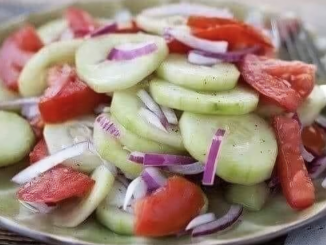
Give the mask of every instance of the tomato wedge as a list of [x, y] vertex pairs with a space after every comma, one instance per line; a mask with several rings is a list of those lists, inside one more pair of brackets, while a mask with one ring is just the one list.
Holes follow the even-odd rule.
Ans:
[[322, 156], [326, 147], [326, 134], [324, 130], [316, 124], [312, 125], [304, 128], [301, 135], [302, 137], [303, 144], [306, 148], [307, 149], [316, 156]]
[[30, 182], [26, 184], [19, 189], [17, 193], [18, 199], [23, 201], [41, 203], [57, 203], [63, 200], [74, 197], [80, 197], [84, 196], [88, 192], [89, 192], [95, 183], [95, 181], [88, 176], [73, 169], [62, 165], [59, 165], [44, 173]]
[[18, 78], [22, 69], [27, 62], [34, 54], [36, 52], [43, 47], [42, 42], [38, 36], [36, 31], [32, 25], [26, 25], [14, 33], [6, 39], [0, 49], [0, 77], [8, 88], [15, 91], [18, 91]]
[[186, 225], [195, 217], [198, 215], [204, 204], [203, 194], [200, 188], [191, 182], [181, 177], [175, 176], [168, 179], [167, 184], [159, 189], [151, 195], [140, 200], [136, 203], [135, 208], [136, 221], [135, 226], [135, 234], [140, 236], [157, 237], [175, 234], [185, 229]]
[[99, 25], [98, 24], [92, 16], [87, 12], [81, 9], [75, 7], [71, 7], [67, 9], [65, 13], [65, 17], [71, 30], [73, 31], [74, 35], [76, 38], [85, 36], [96, 29]]
[[274, 48], [270, 38], [258, 29], [252, 26], [238, 20], [213, 17], [194, 16], [190, 16], [187, 23], [192, 29], [192, 33], [197, 37], [214, 41], [227, 41], [229, 44], [229, 49], [232, 51], [259, 45], [261, 48], [260, 54], [270, 55], [274, 53]]
[[261, 94], [265, 96], [276, 104], [288, 111], [295, 111], [301, 103], [311, 92], [314, 86], [315, 78], [315, 68], [314, 66], [297, 61], [292, 62], [276, 60], [250, 54], [245, 56], [239, 66], [243, 79]]
[[39, 108], [42, 118], [45, 123], [59, 123], [85, 114], [92, 113], [95, 107], [99, 105], [99, 104], [108, 100], [106, 96], [95, 92], [79, 79], [74, 68], [65, 65], [56, 68], [50, 72], [50, 76], [48, 82], [50, 86], [45, 92], [45, 93], [41, 98], [39, 104]]
[[31, 151], [29, 155], [30, 161], [31, 164], [39, 161], [49, 155], [48, 149], [46, 143], [44, 139], [41, 139], [35, 146], [32, 151]]
[[300, 127], [297, 121], [294, 119], [283, 116], [275, 116], [272, 122], [278, 144], [278, 158], [276, 164], [277, 173], [280, 180], [283, 193], [289, 205], [294, 209], [301, 210], [313, 205], [315, 200], [315, 193], [314, 186], [306, 168], [303, 158], [300, 151], [301, 135]]

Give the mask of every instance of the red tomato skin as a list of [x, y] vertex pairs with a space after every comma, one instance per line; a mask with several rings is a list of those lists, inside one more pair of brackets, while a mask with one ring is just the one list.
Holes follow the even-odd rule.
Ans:
[[[246, 55], [242, 61], [239, 65], [240, 71], [244, 80], [257, 91], [261, 94], [267, 97], [275, 102], [275, 103], [288, 111], [296, 111], [296, 110], [302, 102], [302, 98], [296, 90], [292, 88], [290, 82], [277, 76], [273, 76], [266, 71], [265, 72], [263, 62], [268, 62], [269, 60], [267, 58], [254, 55]], [[309, 81], [313, 83], [315, 81]]]
[[136, 202], [135, 209], [136, 222], [135, 225], [135, 234], [140, 236], [153, 237], [158, 237], [172, 235], [185, 229], [186, 225], [195, 217], [198, 215], [204, 204], [204, 200], [202, 192], [200, 188], [191, 182], [179, 176], [175, 176], [168, 179], [167, 184], [159, 189], [151, 195]]
[[35, 146], [30, 154], [29, 153], [30, 163], [32, 164], [41, 160], [47, 156], [49, 155], [48, 149], [46, 143], [44, 139], [41, 139]]
[[98, 25], [94, 18], [87, 12], [81, 9], [74, 7], [69, 7], [66, 11], [65, 13], [65, 17], [71, 30], [73, 31], [75, 37], [83, 37], [91, 32], [95, 30]]
[[18, 191], [17, 194], [18, 199], [24, 201], [28, 202], [45, 203], [57, 203], [63, 200], [74, 197], [82, 197], [89, 192], [95, 183], [95, 181], [86, 175], [75, 170], [71, 168], [61, 165], [59, 165], [44, 173], [30, 182], [21, 187]]
[[22, 69], [27, 62], [43, 45], [34, 28], [30, 25], [26, 25], [14, 33], [5, 40], [2, 45], [0, 49], [0, 77], [6, 86], [8, 88], [14, 91], [18, 91], [18, 78]]
[[136, 33], [141, 31], [141, 30], [137, 25], [135, 21], [132, 21], [130, 26], [128, 27], [126, 27], [116, 30], [116, 33]]
[[169, 52], [172, 53], [185, 54], [187, 53], [192, 49], [190, 48], [184, 44], [180, 42], [177, 40], [174, 39], [172, 40], [167, 43], [169, 48]]
[[316, 124], [313, 124], [313, 125], [303, 128], [301, 136], [302, 136], [302, 140], [303, 144], [305, 147], [307, 149], [316, 156], [322, 156], [324, 153], [326, 146], [326, 135], [325, 130], [320, 127]]
[[315, 191], [314, 186], [306, 168], [303, 158], [300, 151], [301, 135], [300, 127], [297, 121], [294, 119], [283, 116], [277, 116], [273, 118], [272, 123], [276, 136], [278, 144], [278, 156], [276, 164], [277, 173], [280, 180], [283, 193], [288, 203], [293, 209], [300, 210], [307, 208], [314, 204], [315, 200]]
[[[49, 87], [45, 92], [41, 99], [39, 103], [39, 108], [42, 118], [45, 123], [58, 123], [66, 121], [73, 118], [93, 112], [94, 108], [103, 102], [108, 100], [106, 96], [96, 93], [78, 78], [76, 73], [74, 69], [70, 69], [67, 75], [65, 71], [66, 67], [61, 68], [62, 73], [57, 79], [57, 83]], [[50, 82], [55, 83], [55, 81]]]
[[214, 41], [218, 41], [223, 40], [229, 42], [229, 48], [231, 51], [245, 48], [257, 45], [261, 46], [260, 54], [273, 56], [274, 48], [270, 38], [263, 33], [259, 30], [245, 23], [236, 20], [213, 17], [194, 16], [190, 16], [187, 23], [192, 29], [193, 34], [197, 37]]

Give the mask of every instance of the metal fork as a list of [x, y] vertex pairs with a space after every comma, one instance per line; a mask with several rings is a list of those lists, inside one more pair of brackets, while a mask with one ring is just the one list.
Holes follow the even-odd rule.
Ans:
[[282, 58], [293, 60], [299, 60], [308, 63], [316, 65], [317, 69], [317, 75], [319, 79], [326, 79], [326, 69], [324, 65], [321, 60], [320, 53], [317, 48], [315, 44], [313, 39], [309, 33], [304, 27], [301, 21], [296, 22], [297, 26], [296, 28], [289, 28], [289, 26], [281, 24], [281, 20], [272, 20], [271, 23], [272, 34], [274, 38], [278, 38], [282, 37], [282, 40], [280, 42], [282, 48], [284, 48], [288, 56], [285, 57], [281, 55], [281, 59]]

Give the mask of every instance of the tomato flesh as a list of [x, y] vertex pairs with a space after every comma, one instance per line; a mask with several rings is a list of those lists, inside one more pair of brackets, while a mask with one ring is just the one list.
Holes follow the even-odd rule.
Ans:
[[96, 29], [98, 27], [98, 23], [95, 20], [90, 14], [83, 10], [75, 7], [71, 7], [67, 9], [65, 13], [65, 17], [71, 30], [73, 31], [74, 35], [76, 38], [85, 36]]
[[45, 93], [41, 98], [39, 104], [39, 108], [42, 118], [45, 123], [59, 123], [85, 114], [92, 113], [95, 107], [107, 100], [107, 97], [101, 94], [96, 93], [78, 78], [75, 69], [66, 65], [61, 67], [57, 67], [56, 70], [51, 72], [51, 75], [56, 74], [56, 77], [51, 77], [48, 81], [51, 85], [45, 92]]
[[175, 234], [185, 229], [186, 225], [195, 217], [198, 215], [204, 204], [204, 200], [202, 192], [199, 187], [182, 177], [175, 176], [168, 179], [167, 184], [159, 189], [151, 195], [136, 202], [135, 209], [136, 222], [135, 225], [135, 234], [140, 236], [153, 237], [157, 237]]
[[32, 151], [31, 151], [29, 155], [30, 161], [31, 164], [37, 162], [41, 160], [47, 156], [49, 155], [48, 149], [46, 143], [44, 139], [41, 139], [35, 146]]
[[22, 69], [27, 62], [34, 54], [36, 52], [43, 47], [42, 42], [38, 36], [36, 30], [31, 25], [26, 25], [14, 33], [6, 39], [0, 49], [0, 77], [8, 88], [15, 91], [18, 91], [18, 78]]
[[302, 130], [302, 137], [303, 145], [312, 153], [317, 156], [322, 156], [324, 152], [326, 145], [326, 134], [324, 130], [316, 124], [313, 124], [313, 125], [306, 127]]
[[283, 193], [289, 205], [294, 209], [299, 210], [304, 209], [314, 204], [315, 200], [315, 191], [314, 186], [306, 168], [303, 157], [302, 158], [300, 150], [301, 140], [301, 131], [298, 122], [294, 119], [283, 116], [275, 116], [272, 123], [275, 132], [278, 144], [278, 156], [276, 164], [277, 173], [280, 180]]
[[84, 196], [88, 192], [89, 192], [95, 183], [95, 181], [88, 176], [73, 169], [62, 165], [58, 165], [23, 186], [19, 189], [17, 193], [18, 199], [24, 201], [28, 202], [45, 203], [57, 203], [63, 200], [74, 197], [80, 197]]
[[281, 107], [289, 111], [295, 111], [302, 102], [311, 92], [314, 86], [315, 78], [314, 71], [315, 73], [315, 68], [311, 65], [296, 61], [293, 62], [270, 59], [250, 54], [245, 56], [239, 66], [243, 79], [256, 90], [261, 94]]
[[274, 48], [270, 38], [263, 33], [259, 30], [243, 22], [238, 21], [233, 19], [227, 19], [215, 17], [190, 16], [187, 23], [192, 29], [192, 33], [197, 37], [214, 41], [227, 41], [229, 45], [229, 49], [232, 51], [259, 45], [261, 48], [260, 54], [270, 55], [274, 53]]

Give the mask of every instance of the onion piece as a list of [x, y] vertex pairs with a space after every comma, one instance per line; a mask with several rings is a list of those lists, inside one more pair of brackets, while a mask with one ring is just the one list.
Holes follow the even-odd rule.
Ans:
[[208, 152], [207, 159], [203, 176], [203, 180], [202, 181], [203, 185], [213, 185], [214, 183], [215, 176], [218, 159], [218, 157], [220, 150], [223, 138], [225, 134], [225, 130], [223, 129], [218, 129], [213, 138], [212, 141], [211, 145]]
[[188, 54], [188, 62], [192, 64], [199, 65], [205, 65], [210, 66], [223, 62], [219, 59], [215, 58], [207, 57], [201, 54], [196, 52], [190, 51]]
[[82, 142], [77, 144], [76, 144], [69, 147], [65, 148], [64, 149], [37, 162], [23, 170], [16, 175], [12, 178], [12, 181], [18, 184], [24, 184], [39, 176], [41, 174], [47, 171], [68, 159], [78, 156], [82, 155], [83, 153], [89, 149], [90, 142]]
[[194, 162], [195, 161], [192, 157], [186, 156], [177, 155], [165, 154], [159, 154], [149, 153], [145, 153], [144, 156], [143, 164], [146, 166], [154, 166], [158, 167], [174, 165], [179, 164], [189, 164]]
[[216, 54], [224, 53], [226, 52], [228, 47], [228, 43], [225, 41], [211, 41], [203, 39], [198, 38], [191, 34], [187, 31], [179, 29], [170, 29], [166, 31], [177, 40], [186, 45], [192, 48]]
[[52, 206], [48, 206], [47, 204], [43, 203], [26, 202], [21, 200], [18, 201], [25, 207], [31, 211], [35, 213], [39, 213], [44, 214], [50, 213], [52, 211], [57, 207], [56, 205]]
[[224, 230], [237, 222], [243, 212], [243, 207], [239, 205], [232, 205], [229, 210], [225, 215], [218, 219], [212, 222], [204, 224], [194, 228], [192, 232], [192, 236], [194, 237], [211, 234], [220, 231]]
[[316, 123], [324, 129], [326, 129], [326, 117], [322, 116], [323, 115], [319, 115], [315, 121]]
[[170, 107], [160, 106], [161, 109], [164, 115], [168, 122], [169, 123], [173, 125], [178, 125], [178, 119], [173, 109], [169, 108]]
[[210, 17], [233, 18], [233, 14], [226, 8], [215, 8], [200, 4], [190, 3], [177, 3], [173, 4], [170, 4], [157, 7], [150, 8], [145, 10], [140, 13], [147, 16], [157, 17], [173, 15], [185, 15], [183, 16], [196, 15]]
[[104, 131], [117, 138], [120, 136], [120, 132], [118, 128], [116, 127], [114, 123], [109, 120], [105, 115], [101, 114], [96, 118], [95, 122], [99, 124]]
[[148, 123], [153, 125], [155, 127], [167, 133], [168, 132], [162, 123], [160, 119], [156, 114], [149, 110], [145, 108], [140, 108], [139, 112], [140, 116], [144, 118]]
[[312, 167], [311, 168], [311, 172], [310, 177], [313, 179], [317, 179], [326, 169], [326, 156], [322, 156], [322, 157], [316, 159], [311, 163]]
[[128, 43], [119, 45], [112, 48], [107, 58], [109, 60], [114, 60], [119, 61], [130, 60], [146, 55], [150, 54], [156, 51], [158, 48], [155, 42], [149, 41], [151, 42], [135, 43]]
[[31, 120], [40, 115], [40, 113], [39, 109], [38, 104], [26, 104], [28, 105], [23, 105], [21, 111], [22, 116], [23, 116], [29, 120]]
[[204, 224], [209, 223], [215, 220], [216, 218], [215, 214], [213, 213], [205, 213], [207, 214], [203, 214], [196, 217], [188, 224], [185, 230], [187, 231]]
[[140, 177], [138, 177], [132, 181], [129, 185], [127, 189], [123, 205], [123, 210], [127, 211], [128, 206], [130, 203], [133, 196], [135, 200], [146, 196], [147, 192], [147, 187], [145, 181]]
[[167, 180], [163, 174], [156, 168], [150, 167], [146, 168], [145, 168], [143, 172], [141, 174], [142, 179], [144, 180], [147, 186], [147, 190], [150, 192], [152, 192], [165, 185], [167, 181]]
[[166, 129], [169, 123], [167, 119], [163, 113], [160, 107], [153, 99], [148, 93], [146, 90], [142, 89], [137, 92], [137, 95], [149, 110], [153, 112], [160, 120], [162, 124]]
[[145, 155], [144, 153], [133, 151], [135, 152], [131, 152], [129, 156], [129, 160], [134, 162], [142, 164], [144, 160], [144, 155]]
[[98, 28], [91, 33], [90, 34], [89, 36], [92, 37], [94, 37], [107, 34], [115, 32], [118, 28], [118, 27], [117, 23], [111, 23], [109, 24], [108, 24]]
[[9, 109], [14, 108], [18, 106], [31, 105], [38, 104], [38, 103], [40, 99], [37, 97], [33, 97], [29, 98], [22, 98], [13, 100], [3, 101], [0, 102], [0, 109]]
[[301, 154], [304, 160], [309, 163], [313, 161], [315, 159], [314, 155], [313, 155], [309, 152], [308, 152], [302, 143], [300, 146], [300, 148]]
[[280, 180], [278, 176], [274, 175], [270, 180], [267, 185], [268, 185], [269, 188], [272, 189], [278, 186], [279, 184], [280, 186]]
[[199, 162], [195, 162], [195, 163], [183, 165], [175, 165], [169, 166], [167, 167], [168, 171], [175, 173], [176, 173], [184, 175], [192, 175], [202, 173], [204, 170], [204, 166], [203, 164]]
[[260, 46], [256, 45], [255, 46], [243, 49], [238, 51], [234, 51], [226, 52], [227, 51], [221, 52], [214, 52], [211, 50], [204, 50], [202, 49], [190, 51], [191, 54], [195, 54], [203, 56], [207, 58], [212, 58], [221, 60], [227, 62], [237, 62], [241, 60], [245, 55], [255, 53], [260, 50]]

